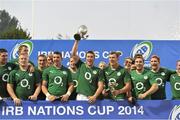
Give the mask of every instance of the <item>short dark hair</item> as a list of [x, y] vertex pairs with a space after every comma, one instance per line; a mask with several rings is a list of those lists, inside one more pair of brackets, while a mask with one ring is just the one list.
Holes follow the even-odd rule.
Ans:
[[53, 55], [54, 54], [60, 55], [61, 59], [62, 57], [62, 53], [58, 51], [54, 51]]
[[18, 49], [18, 54], [19, 54], [23, 47], [28, 48], [26, 45], [20, 45]]
[[160, 57], [157, 55], [153, 55], [152, 54], [151, 59], [154, 58], [156, 58], [160, 63]]
[[134, 62], [137, 58], [141, 58], [143, 61], [144, 63], [144, 59], [142, 55], [143, 54], [135, 54], [134, 58]]
[[121, 55], [117, 52], [113, 51], [109, 53], [109, 55], [113, 55], [114, 54], [118, 57]]
[[8, 52], [6, 49], [2, 48], [0, 48], [0, 53], [7, 52]]
[[86, 56], [87, 58], [87, 54], [93, 54], [93, 55], [95, 59], [95, 53], [92, 51], [88, 51], [86, 52]]
[[39, 57], [45, 57], [43, 58], [47, 59], [46, 55], [42, 54], [41, 53], [38, 57], [39, 60]]

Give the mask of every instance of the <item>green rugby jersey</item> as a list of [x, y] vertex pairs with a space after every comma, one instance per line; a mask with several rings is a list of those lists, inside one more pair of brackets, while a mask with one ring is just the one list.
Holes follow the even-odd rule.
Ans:
[[53, 66], [51, 66], [47, 68], [43, 71], [42, 79], [46, 81], [47, 81], [48, 85], [47, 88], [49, 93], [56, 96], [60, 96], [65, 94], [67, 91], [69, 82], [70, 83], [72, 83], [72, 79], [69, 69], [65, 68], [67, 67], [61, 66], [61, 68], [59, 69]]
[[151, 79], [157, 80], [156, 81], [158, 85], [158, 89], [155, 93], [151, 95], [151, 99], [155, 100], [159, 100], [166, 99], [165, 86], [166, 88], [166, 82], [169, 81], [170, 77], [171, 74], [175, 72], [176, 71], [172, 71], [165, 68], [160, 68], [158, 72], [155, 72], [151, 70], [150, 73]]
[[180, 77], [176, 72], [174, 75], [173, 73], [170, 77], [170, 81], [172, 94], [172, 98], [177, 100], [178, 99], [179, 101], [180, 97]]
[[9, 73], [13, 70], [17, 68], [18, 66], [12, 63], [6, 63], [5, 65], [1, 66], [0, 67], [0, 96], [3, 97], [9, 97], [9, 95], [7, 91], [7, 82], [9, 78]]
[[[150, 77], [149, 70], [145, 69], [144, 70], [142, 73], [139, 74], [139, 72], [138, 74], [136, 70], [131, 71], [131, 76], [134, 88], [133, 89], [134, 94], [135, 92], [135, 97], [138, 98], [138, 95], [141, 94], [145, 93], [148, 89], [149, 90], [152, 84], [156, 83], [156, 81], [152, 79], [150, 79]], [[145, 98], [143, 99], [151, 99], [151, 96], [150, 95]]]
[[27, 71], [23, 71], [19, 69], [15, 70], [14, 70], [10, 72], [10, 77], [8, 81], [9, 84], [13, 84], [16, 96], [21, 99], [26, 100], [28, 99], [28, 97], [34, 94], [36, 88], [36, 84], [40, 83], [40, 77], [39, 73], [35, 70], [35, 72], [31, 73], [30, 73]]
[[[108, 67], [104, 69], [104, 75], [105, 77], [106, 89], [107, 87], [111, 90], [109, 91], [113, 90], [117, 90], [122, 89], [125, 85], [125, 83], [130, 82], [131, 82], [131, 78], [129, 73], [126, 69], [121, 66], [117, 66], [119, 67], [116, 69], [112, 69], [109, 65]], [[110, 91], [110, 95], [111, 99], [112, 99], [116, 100], [125, 99], [126, 94], [125, 93], [117, 95], [118, 96], [113, 96]]]
[[77, 93], [82, 94], [87, 96], [91, 96], [94, 95], [98, 87], [98, 82], [100, 81], [104, 82], [103, 74], [102, 74], [103, 72], [97, 67], [93, 66], [90, 68], [84, 63], [80, 60], [79, 60], [77, 64], [77, 66], [79, 70], [78, 80]]

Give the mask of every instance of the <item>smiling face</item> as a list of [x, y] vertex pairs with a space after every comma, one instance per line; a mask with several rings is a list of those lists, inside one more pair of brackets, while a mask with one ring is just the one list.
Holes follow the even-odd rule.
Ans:
[[135, 62], [136, 70], [141, 71], [144, 67], [144, 62], [143, 58], [139, 57], [140, 58], [135, 58]]
[[156, 71], [159, 67], [160, 66], [160, 62], [159, 62], [158, 58], [154, 57], [150, 59], [152, 60], [150, 62], [152, 70]]
[[38, 59], [38, 66], [43, 69], [44, 68], [46, 67], [47, 61], [46, 57], [44, 56], [39, 56]]
[[69, 63], [69, 67], [73, 69], [77, 68], [76, 67], [75, 59], [72, 57], [71, 56]]
[[91, 53], [92, 52], [87, 52], [86, 55], [86, 63], [88, 66], [92, 66], [94, 64], [95, 56], [93, 52]]
[[8, 53], [6, 52], [1, 52], [0, 55], [0, 64], [3, 65], [7, 63], [8, 55]]
[[110, 54], [109, 57], [109, 62], [110, 66], [114, 66], [118, 64], [118, 60], [119, 60], [117, 55], [115, 54]]
[[19, 65], [23, 67], [29, 66], [28, 65], [29, 61], [29, 57], [28, 54], [20, 54], [19, 57]]

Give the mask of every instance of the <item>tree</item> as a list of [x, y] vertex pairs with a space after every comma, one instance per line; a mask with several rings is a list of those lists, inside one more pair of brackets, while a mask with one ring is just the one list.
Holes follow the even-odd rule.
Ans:
[[1, 11], [0, 9], [0, 39], [31, 39], [30, 33], [29, 33], [25, 30], [23, 30], [17, 18], [13, 16], [12, 18], [9, 14], [9, 13], [4, 10]]

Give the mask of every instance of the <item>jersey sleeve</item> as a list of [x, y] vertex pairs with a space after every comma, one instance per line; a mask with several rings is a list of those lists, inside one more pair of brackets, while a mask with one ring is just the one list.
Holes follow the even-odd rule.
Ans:
[[104, 71], [103, 70], [99, 70], [99, 74], [98, 77], [99, 75], [98, 81], [105, 82], [104, 73]]
[[9, 80], [8, 78], [7, 83], [12, 84], [14, 84], [15, 80], [14, 82], [15, 74], [15, 70], [11, 71], [9, 75]]
[[38, 70], [35, 70], [34, 75], [35, 73], [35, 78], [36, 82], [35, 83], [37, 84], [41, 82], [40, 72], [39, 74]]
[[48, 81], [49, 80], [48, 69], [45, 69], [43, 72], [42, 76], [42, 80]]
[[124, 75], [125, 73], [124, 78], [124, 83], [131, 82], [131, 77], [128, 71], [126, 70], [124, 70]]

